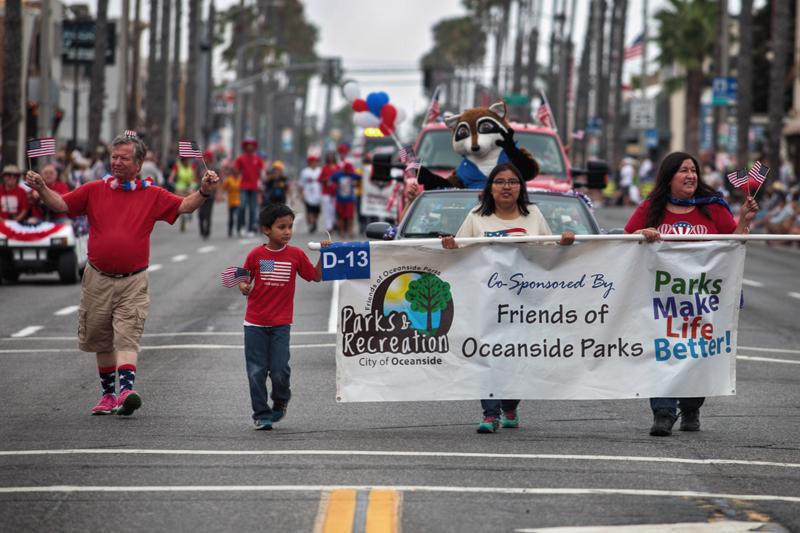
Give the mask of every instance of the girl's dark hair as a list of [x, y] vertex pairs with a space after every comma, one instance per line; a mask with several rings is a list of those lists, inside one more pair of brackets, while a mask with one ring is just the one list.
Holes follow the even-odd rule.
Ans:
[[[662, 160], [656, 177], [656, 181], [653, 189], [647, 198], [650, 202], [646, 218], [646, 227], [657, 227], [663, 220], [671, 191], [670, 187], [672, 179], [686, 159], [690, 159], [695, 165], [697, 176], [697, 186], [693, 197], [706, 197], [718, 195], [714, 190], [702, 181], [701, 168], [696, 158], [690, 154], [683, 152], [674, 152], [669, 154]], [[711, 220], [707, 206], [697, 206], [702, 215]]]
[[277, 219], [286, 216], [291, 216], [293, 220], [295, 217], [295, 213], [287, 205], [279, 203], [271, 203], [261, 211], [259, 215], [259, 223], [261, 227], [271, 227]]
[[531, 203], [529, 199], [525, 182], [516, 166], [510, 163], [502, 163], [494, 167], [491, 172], [484, 187], [480, 204], [474, 211], [481, 216], [489, 216], [495, 213], [496, 206], [491, 191], [492, 186], [495, 178], [499, 173], [507, 170], [512, 172], [520, 182], [520, 192], [517, 201], [517, 206], [520, 212], [524, 217], [530, 213], [528, 207]]

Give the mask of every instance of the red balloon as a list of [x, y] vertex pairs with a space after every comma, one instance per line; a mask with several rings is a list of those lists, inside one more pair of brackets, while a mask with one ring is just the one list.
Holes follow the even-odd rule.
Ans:
[[386, 123], [382, 122], [379, 127], [380, 131], [385, 135], [390, 135], [394, 131], [394, 127], [392, 126], [387, 125]]
[[358, 112], [368, 111], [368, 106], [365, 100], [360, 98], [353, 101], [352, 106], [353, 111]]
[[382, 123], [387, 125], [390, 129], [394, 129], [394, 125], [397, 114], [397, 110], [393, 105], [389, 104], [385, 104], [381, 109], [380, 116], [381, 114]]

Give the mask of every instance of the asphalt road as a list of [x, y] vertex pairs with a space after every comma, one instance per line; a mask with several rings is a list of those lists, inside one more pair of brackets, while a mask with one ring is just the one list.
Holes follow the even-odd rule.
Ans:
[[[753, 243], [747, 247], [745, 306], [740, 316], [737, 396], [709, 399], [703, 410], [703, 431], [656, 439], [647, 435], [652, 419], [646, 401], [527, 401], [521, 405], [522, 428], [485, 436], [474, 433], [480, 415], [477, 402], [335, 403], [334, 334], [329, 326], [332, 284], [298, 282], [292, 342], [293, 399], [286, 419], [270, 432], [252, 431], [244, 368], [241, 325], [246, 301], [234, 290], [219, 286], [219, 271], [240, 261], [258, 240], [225, 237], [222, 205], [217, 206], [211, 240], [201, 242], [194, 219], [187, 233], [159, 223], [152, 240], [151, 305], [136, 382], [145, 404], [133, 417], [90, 417], [89, 410], [100, 394], [93, 355], [79, 352], [74, 341], [79, 287], [58, 285], [55, 276], [23, 276], [18, 284], [0, 286], [0, 531], [391, 531], [394, 523], [407, 532], [537, 531], [558, 527], [648, 525], [695, 523], [698, 531], [744, 531], [768, 522], [767, 531], [800, 531], [800, 287], [798, 250]], [[604, 209], [597, 214], [605, 227], [622, 226], [630, 210]], [[294, 243], [302, 246], [311, 239], [300, 221]]]

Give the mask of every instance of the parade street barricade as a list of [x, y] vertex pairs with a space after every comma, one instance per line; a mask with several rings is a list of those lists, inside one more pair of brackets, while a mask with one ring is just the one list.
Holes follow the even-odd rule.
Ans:
[[745, 245], [735, 240], [673, 241], [637, 245], [638, 235], [598, 236], [568, 247], [536, 242], [558, 240], [560, 236], [493, 239], [459, 239], [458, 243], [473, 243], [455, 250], [443, 250], [437, 240], [411, 240], [382, 243], [355, 243], [349, 253], [345, 244], [334, 251], [322, 250], [323, 263], [340, 269], [350, 264], [360, 269], [358, 275], [340, 275], [338, 322], [336, 345], [337, 399], [344, 402], [458, 400], [489, 398], [552, 399], [606, 399], [735, 395], [735, 360]]

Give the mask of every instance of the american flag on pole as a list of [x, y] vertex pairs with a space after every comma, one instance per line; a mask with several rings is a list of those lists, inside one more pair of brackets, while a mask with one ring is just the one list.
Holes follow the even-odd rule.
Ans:
[[241, 282], [249, 282], [250, 278], [249, 270], [238, 267], [227, 267], [221, 274], [222, 285], [229, 288], [236, 286]]
[[125, 130], [123, 135], [129, 137], [138, 137], [137, 132], [134, 130]]
[[748, 179], [743, 169], [737, 169], [727, 174], [727, 178], [732, 185], [737, 188], [740, 188], [747, 183]]
[[202, 158], [202, 152], [196, 142], [192, 141], [179, 141], [179, 157], [184, 158]]
[[536, 112], [536, 119], [544, 126], [555, 131], [557, 131], [552, 111], [550, 107], [544, 91], [541, 91], [542, 103], [538, 108]]
[[438, 86], [435, 90], [428, 108], [428, 112], [426, 116], [426, 123], [435, 122], [437, 121], [441, 113], [439, 101], [441, 86]]
[[41, 138], [39, 139], [32, 139], [27, 142], [27, 158], [36, 158], [51, 155], [55, 155], [56, 151], [55, 138]]
[[756, 161], [752, 168], [748, 171], [748, 177], [753, 179], [760, 184], [759, 185], [763, 183], [770, 169], [764, 165], [760, 161]]
[[259, 269], [260, 279], [263, 281], [270, 281], [274, 282], [287, 283], [290, 281], [292, 273], [292, 266], [291, 262], [277, 261], [270, 259], [261, 259], [259, 262]]
[[625, 48], [624, 53], [624, 60], [628, 60], [643, 55], [644, 34], [640, 33], [634, 40], [631, 45]]
[[583, 139], [585, 135], [585, 130], [581, 129], [580, 130], [576, 130], [571, 134], [571, 138], [574, 140], [579, 140], [577, 141], [583, 140]]

